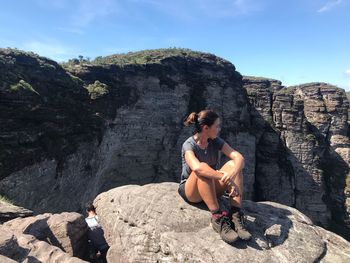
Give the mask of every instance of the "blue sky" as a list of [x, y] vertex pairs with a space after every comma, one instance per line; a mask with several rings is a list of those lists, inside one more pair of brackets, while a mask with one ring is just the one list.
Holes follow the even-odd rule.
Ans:
[[317, 81], [327, 82], [350, 91], [350, 0], [195, 0], [15, 0], [5, 0], [1, 2], [0, 17], [0, 47], [16, 47], [23, 50], [32, 51], [60, 62], [81, 55], [91, 58], [118, 53], [148, 49], [174, 47], [180, 47], [212, 53], [231, 61], [241, 74], [279, 79], [285, 86]]

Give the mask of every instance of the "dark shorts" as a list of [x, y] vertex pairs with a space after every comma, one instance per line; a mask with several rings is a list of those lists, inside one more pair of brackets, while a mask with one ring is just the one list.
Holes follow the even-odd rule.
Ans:
[[185, 194], [185, 182], [183, 182], [179, 184], [178, 191], [179, 195], [188, 203], [191, 203], [187, 198]]
[[207, 208], [206, 204], [202, 201], [195, 203], [188, 200], [185, 194], [185, 182], [181, 183], [180, 183], [178, 188], [178, 192], [180, 196], [184, 199], [184, 201], [193, 206], [197, 207], [201, 209], [207, 210]]

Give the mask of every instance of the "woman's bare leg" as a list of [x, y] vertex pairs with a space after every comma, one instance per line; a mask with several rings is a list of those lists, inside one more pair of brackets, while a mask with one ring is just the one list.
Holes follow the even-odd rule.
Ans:
[[[230, 208], [229, 212], [232, 219], [231, 220], [234, 226], [233, 230], [234, 229], [237, 233], [240, 238], [244, 240], [249, 240], [253, 236], [249, 232], [245, 227], [244, 222], [244, 217], [241, 208], [242, 208], [243, 192], [243, 174], [241, 170], [236, 176], [234, 180], [235, 185], [238, 187], [239, 196], [230, 197], [231, 208]], [[226, 190], [226, 186], [221, 182], [219, 180], [215, 180], [215, 184], [216, 188], [218, 194], [222, 193]], [[231, 172], [234, 166], [235, 165], [233, 160], [229, 160], [220, 170]]]
[[[230, 198], [230, 204], [237, 207], [241, 207], [243, 198], [243, 175], [242, 171], [234, 178], [234, 183], [238, 186], [240, 195], [233, 197]], [[227, 187], [222, 182], [218, 180], [214, 180], [215, 184], [216, 192], [218, 197], [220, 196], [226, 191]], [[235, 165], [233, 160], [229, 160], [231, 161], [226, 162], [219, 171], [224, 171], [229, 172], [233, 169], [234, 165]]]
[[220, 208], [219, 207], [218, 201], [216, 196], [215, 185], [214, 179], [196, 175], [193, 171], [191, 173], [185, 184], [185, 194], [188, 200], [195, 203], [199, 202], [203, 200], [207, 206], [210, 211], [214, 211]]

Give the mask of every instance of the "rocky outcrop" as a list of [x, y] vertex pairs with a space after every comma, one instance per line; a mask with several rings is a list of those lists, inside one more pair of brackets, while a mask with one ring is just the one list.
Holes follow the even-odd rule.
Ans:
[[[12, 49], [0, 49], [0, 180], [17, 173], [23, 176], [20, 181], [11, 180], [6, 187], [0, 189], [0, 193], [10, 193], [5, 195], [27, 208], [36, 208], [42, 206], [49, 193], [54, 195], [62, 187], [67, 187], [59, 182], [62, 180], [62, 172], [69, 161], [68, 156], [77, 151], [78, 146], [82, 143], [98, 140], [102, 123], [99, 118], [92, 113], [89, 107], [89, 97], [80, 80], [66, 72], [58, 63], [34, 54]], [[61, 207], [59, 202], [49, 202], [54, 206]], [[52, 163], [54, 168], [50, 170]]]
[[32, 214], [34, 213], [30, 210], [26, 209], [22, 207], [16, 206], [10, 203], [4, 201], [0, 201], [0, 224], [18, 217], [26, 217], [34, 215]]
[[17, 262], [7, 257], [0, 255], [0, 262], [5, 263], [15, 263]]
[[[247, 227], [254, 237], [248, 242], [240, 240], [230, 245], [221, 240], [219, 235], [213, 231], [210, 225], [210, 214], [203, 205], [192, 206], [187, 203], [177, 194], [177, 183], [162, 183], [141, 186], [131, 185], [115, 188], [99, 195], [95, 200], [98, 214], [107, 235], [111, 247], [107, 256], [109, 262], [340, 262], [348, 262], [350, 258], [350, 243], [338, 236], [313, 224], [309, 218], [297, 210], [281, 204], [270, 202], [260, 202], [244, 201], [244, 207], [246, 215]], [[223, 207], [227, 206], [228, 201], [222, 197], [220, 202]]]
[[[346, 188], [345, 179], [349, 182], [349, 129], [346, 121], [349, 104], [343, 90], [321, 82], [286, 88], [279, 81], [261, 78], [243, 77], [230, 62], [210, 54], [181, 49], [171, 49], [131, 53], [121, 56], [111, 56], [88, 63], [77, 63], [64, 69], [57, 63], [35, 55], [12, 50], [0, 50], [0, 123], [2, 128], [0, 132], [0, 191], [17, 203], [36, 212], [78, 211], [86, 201], [94, 198], [97, 194], [117, 186], [179, 180], [181, 169], [180, 153], [182, 142], [193, 133], [190, 128], [185, 128], [182, 122], [188, 113], [210, 107], [220, 114], [223, 126], [221, 136], [234, 148], [244, 155], [246, 162], [244, 170], [245, 182], [245, 198], [258, 201], [269, 200], [295, 207], [307, 215], [317, 224], [344, 226], [350, 216], [346, 212]], [[340, 232], [345, 233], [346, 228], [341, 228]], [[222, 158], [221, 165], [227, 160]]]
[[[249, 164], [246, 169], [246, 195], [249, 199], [253, 194], [254, 168], [255, 159], [254, 150], [254, 137], [248, 133], [247, 100], [241, 84], [241, 76], [230, 63], [213, 55], [186, 51], [178, 55], [173, 55], [154, 63], [142, 64], [132, 64], [121, 66], [116, 64], [86, 65], [79, 65], [70, 69], [71, 73], [84, 81], [85, 85], [95, 84], [98, 78], [110, 90], [98, 99], [91, 100], [91, 107], [93, 114], [103, 121], [106, 128], [100, 141], [94, 140], [80, 143], [75, 153], [66, 155], [63, 162], [55, 158], [47, 158], [12, 173], [0, 182], [0, 192], [19, 203], [39, 213], [46, 211], [76, 211], [88, 200], [92, 199], [99, 193], [116, 186], [133, 183], [146, 183], [166, 181], [178, 181], [181, 167], [179, 167], [180, 160], [179, 151], [182, 143], [191, 133], [191, 129], [183, 129], [182, 120], [192, 110], [198, 111], [204, 107], [215, 108], [223, 117], [226, 138], [244, 153]], [[17, 195], [19, 190], [24, 195]]]
[[58, 248], [72, 256], [82, 258], [87, 255], [87, 225], [82, 215], [75, 213], [69, 213], [65, 212], [60, 214], [51, 214], [47, 213], [36, 216], [24, 218], [18, 218], [7, 222], [3, 225], [17, 235], [25, 234], [34, 236], [38, 240], [44, 241], [49, 244]]
[[46, 242], [37, 240], [34, 236], [26, 234], [15, 233], [5, 226], [0, 225], [0, 262], [8, 263], [17, 262], [38, 262], [53, 263], [57, 262], [68, 263], [78, 263], [87, 262], [78, 258], [70, 256], [70, 255], [64, 252], [59, 248], [51, 245]]
[[279, 81], [245, 76], [243, 80], [250, 102], [257, 141], [256, 191], [258, 200], [273, 200], [294, 207], [305, 213], [313, 219], [315, 223], [326, 226], [330, 224], [343, 224], [348, 221], [349, 213], [345, 208], [347, 193], [346, 181], [350, 178], [349, 168], [350, 162], [350, 142], [348, 134], [347, 113], [349, 105], [343, 90], [333, 86], [322, 83], [313, 83], [284, 88]]

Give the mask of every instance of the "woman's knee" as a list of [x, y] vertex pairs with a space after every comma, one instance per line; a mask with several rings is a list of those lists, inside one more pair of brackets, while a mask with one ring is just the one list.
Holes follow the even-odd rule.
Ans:
[[235, 165], [235, 164], [234, 160], [230, 160], [226, 162], [225, 165], [227, 165], [231, 167], [234, 167]]
[[[234, 160], [230, 160], [228, 161], [222, 166], [220, 170], [223, 171], [229, 172], [232, 171], [233, 168], [234, 170], [235, 164]], [[242, 170], [237, 174], [237, 178], [241, 179], [242, 181], [243, 179], [243, 172]]]
[[228, 172], [234, 168], [235, 166], [235, 162], [232, 160], [230, 160], [226, 162], [220, 169], [221, 171], [225, 171]]
[[185, 184], [184, 189], [184, 193], [188, 201], [189, 200], [191, 202], [199, 202], [202, 200], [198, 190], [198, 183], [199, 181], [196, 175], [191, 173]]
[[209, 178], [204, 176], [199, 175], [192, 171], [190, 175], [190, 176], [194, 177], [199, 181], [206, 182], [204, 183], [209, 183], [213, 182], [213, 178]]

